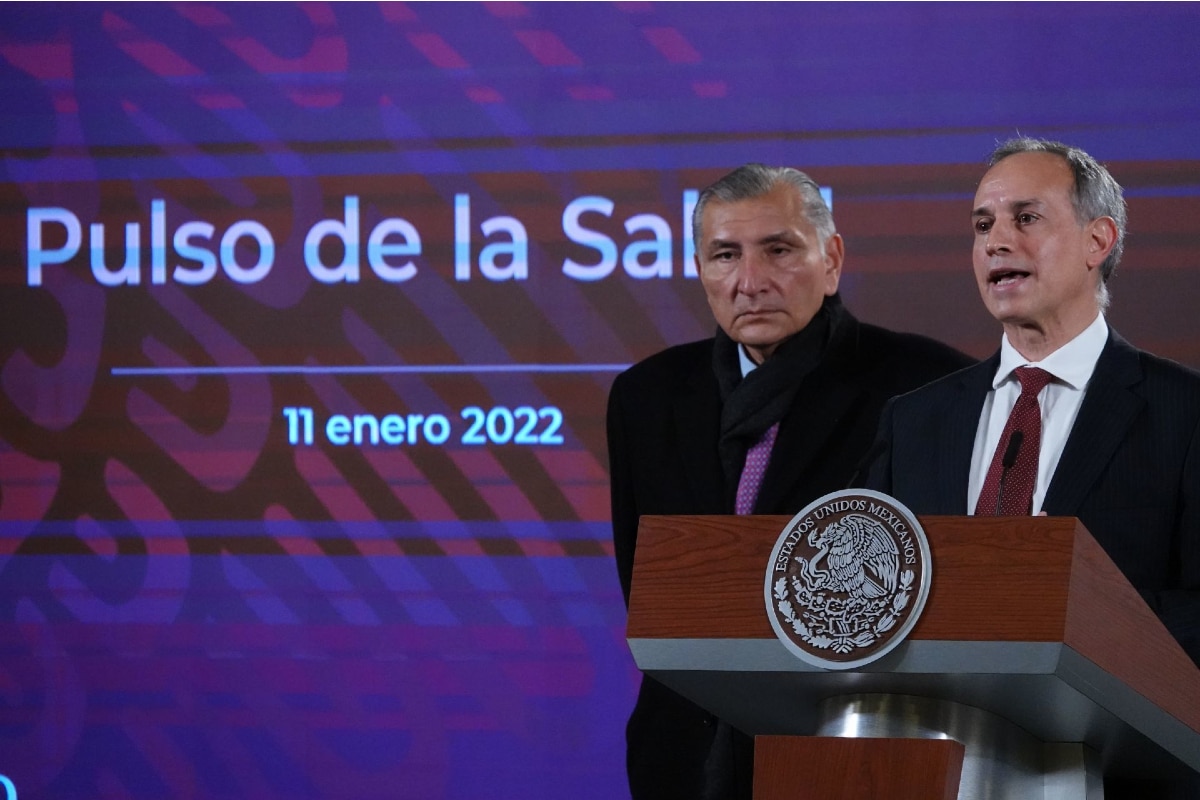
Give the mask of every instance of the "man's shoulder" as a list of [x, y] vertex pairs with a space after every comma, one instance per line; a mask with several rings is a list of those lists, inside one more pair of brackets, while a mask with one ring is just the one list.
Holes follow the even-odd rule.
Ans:
[[1104, 374], [1109, 381], [1114, 377], [1128, 379], [1135, 375], [1140, 379], [1154, 384], [1174, 387], [1182, 391], [1200, 391], [1200, 371], [1173, 360], [1136, 347], [1120, 335], [1118, 331], [1110, 328], [1109, 340], [1101, 354], [1097, 369], [1097, 375]]
[[975, 359], [940, 341], [920, 334], [896, 331], [867, 323], [858, 322], [855, 334], [853, 368], [866, 374], [876, 373], [895, 375], [902, 385], [895, 387], [897, 392], [907, 391], [975, 364]]
[[1151, 389], [1158, 390], [1166, 389], [1175, 394], [1190, 398], [1200, 398], [1200, 371], [1165, 357], [1159, 356], [1144, 350], [1135, 349], [1145, 379]]
[[664, 386], [675, 386], [694, 375], [702, 368], [710, 368], [714, 340], [711, 338], [674, 346], [658, 352], [634, 364], [619, 374], [613, 384], [613, 392], [636, 392], [641, 391], [660, 392]]
[[896, 396], [893, 401], [894, 413], [903, 417], [906, 413], [941, 414], [946, 404], [964, 401], [965, 396], [976, 395], [982, 396], [990, 386], [990, 382], [996, 368], [995, 356], [983, 361], [974, 361], [937, 377], [920, 386]]
[[862, 343], [871, 345], [871, 350], [875, 352], [899, 352], [962, 363], [974, 363], [974, 360], [947, 344], [938, 340], [921, 334], [898, 331], [867, 323], [860, 323]]

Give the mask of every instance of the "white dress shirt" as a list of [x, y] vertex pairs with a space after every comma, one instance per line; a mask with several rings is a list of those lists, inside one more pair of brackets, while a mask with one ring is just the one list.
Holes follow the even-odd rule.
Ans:
[[1083, 332], [1038, 363], [1027, 361], [1010, 343], [1006, 334], [1002, 341], [999, 366], [982, 409], [972, 454], [968, 496], [968, 513], [973, 513], [1005, 425], [1020, 393], [1020, 383], [1015, 373], [1016, 368], [1027, 365], [1041, 368], [1054, 377], [1038, 395], [1042, 426], [1037, 478], [1032, 501], [1032, 514], [1038, 514], [1078, 412], [1089, 381], [1108, 338], [1108, 327], [1101, 313]]
[[745, 346], [739, 343], [738, 348], [739, 361], [742, 377], [744, 378], [759, 365], [752, 360], [746, 351]]

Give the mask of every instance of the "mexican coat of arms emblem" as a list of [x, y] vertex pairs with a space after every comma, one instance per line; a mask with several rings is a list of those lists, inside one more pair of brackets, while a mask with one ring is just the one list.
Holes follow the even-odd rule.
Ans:
[[916, 622], [927, 599], [931, 578], [931, 561], [928, 542], [915, 516], [894, 498], [867, 490], [845, 490], [821, 497], [796, 515], [782, 531], [769, 562], [764, 587], [768, 613], [777, 635], [790, 651], [809, 663], [829, 669], [852, 669], [877, 660], [900, 644]]

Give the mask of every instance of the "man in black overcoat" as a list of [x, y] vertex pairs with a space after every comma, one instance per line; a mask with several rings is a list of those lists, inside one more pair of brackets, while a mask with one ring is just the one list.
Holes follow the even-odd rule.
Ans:
[[[845, 247], [816, 183], [799, 171], [752, 164], [737, 169], [700, 193], [693, 217], [697, 268], [717, 325], [715, 338], [670, 348], [639, 363], [617, 377], [610, 394], [607, 418], [615, 551], [622, 588], [628, 601], [639, 517], [644, 514], [793, 514], [813, 500], [852, 481], [871, 445], [885, 401], [972, 362], [966, 356], [932, 339], [889, 331], [857, 321], [843, 306], [837, 294]], [[752, 740], [652, 679], [644, 678], [627, 730], [627, 766], [633, 800], [709, 800], [750, 797]], [[743, 475], [749, 449], [760, 443], [770, 448], [760, 484]]]

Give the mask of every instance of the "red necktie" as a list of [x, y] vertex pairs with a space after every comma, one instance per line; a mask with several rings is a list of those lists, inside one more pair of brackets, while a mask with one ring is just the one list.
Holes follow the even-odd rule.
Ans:
[[[1037, 367], [1019, 367], [1015, 371], [1021, 385], [1021, 392], [1010, 414], [997, 446], [975, 509], [975, 515], [1029, 515], [1032, 509], [1032, 498], [1036, 482], [1040, 449], [1041, 414], [1037, 396], [1053, 377], [1047, 372]], [[1012, 438], [1015, 431], [1021, 431], [1020, 445], [1011, 445]], [[1005, 457], [1012, 459], [1015, 454], [1015, 460], [1005, 469]]]
[[753, 510], [758, 493], [778, 430], [779, 423], [775, 423], [762, 436], [759, 441], [748, 450], [737, 490], [735, 505], [735, 513], [739, 515], [750, 514]]

